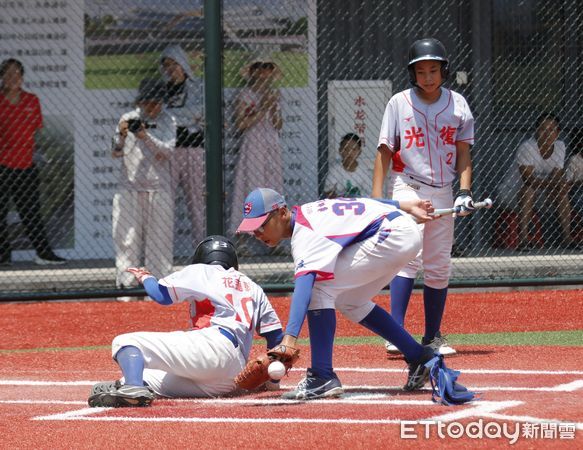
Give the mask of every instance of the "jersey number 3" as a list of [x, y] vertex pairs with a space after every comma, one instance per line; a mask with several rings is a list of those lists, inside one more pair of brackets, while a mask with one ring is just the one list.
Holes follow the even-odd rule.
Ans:
[[332, 205], [332, 211], [337, 215], [341, 216], [345, 215], [345, 211], [350, 211], [355, 215], [360, 215], [364, 213], [365, 207], [364, 203], [359, 202], [355, 201], [349, 201], [345, 202], [337, 202]]

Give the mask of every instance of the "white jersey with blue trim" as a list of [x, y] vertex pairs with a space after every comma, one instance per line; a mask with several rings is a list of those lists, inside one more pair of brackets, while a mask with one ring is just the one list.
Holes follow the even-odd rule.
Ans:
[[295, 278], [310, 272], [316, 273], [316, 281], [334, 279], [334, 269], [339, 253], [347, 246], [362, 239], [362, 234], [379, 223], [383, 218], [393, 214], [404, 214], [394, 206], [377, 200], [365, 198], [339, 198], [321, 200], [294, 207], [295, 215], [295, 223], [291, 240], [292, 253], [295, 267]]
[[226, 270], [220, 265], [193, 264], [158, 281], [167, 288], [173, 303], [178, 303], [186, 301], [190, 302], [190, 321], [192, 329], [200, 329], [212, 326], [216, 326], [226, 329], [235, 335], [245, 358], [249, 355], [253, 340], [254, 330], [260, 334], [283, 328], [280, 320], [262, 289], [248, 277], [233, 268]]

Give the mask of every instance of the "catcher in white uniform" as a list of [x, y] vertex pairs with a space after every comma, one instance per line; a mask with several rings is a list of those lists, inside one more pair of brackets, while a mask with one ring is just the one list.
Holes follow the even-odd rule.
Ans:
[[115, 382], [98, 383], [93, 387], [88, 403], [94, 407], [148, 406], [156, 396], [167, 397], [211, 397], [229, 393], [236, 389], [234, 379], [245, 366], [252, 346], [254, 329], [267, 340], [268, 348], [274, 348], [283, 338], [281, 322], [261, 288], [238, 270], [238, 259], [233, 243], [221, 236], [209, 236], [197, 246], [191, 265], [158, 281], [144, 269], [132, 268], [128, 269], [142, 284], [151, 298], [164, 306], [185, 301], [190, 303], [191, 329], [185, 331], [163, 332], [136, 332], [117, 336], [112, 342], [112, 356], [122, 370], [123, 379]]
[[[389, 100], [382, 121], [373, 176], [373, 197], [382, 197], [383, 184], [392, 161], [389, 182], [393, 200], [430, 199], [435, 209], [450, 208], [452, 204], [464, 207], [459, 216], [469, 215], [473, 209], [471, 188], [472, 172], [470, 148], [474, 140], [474, 119], [467, 103], [463, 96], [441, 86], [448, 76], [449, 64], [444, 46], [435, 38], [417, 40], [410, 46], [408, 69], [413, 88], [398, 93]], [[425, 331], [422, 343], [430, 345], [444, 354], [452, 354], [456, 351], [447, 345], [440, 332], [441, 321], [444, 312], [451, 267], [451, 250], [453, 241], [454, 219], [450, 216], [421, 225], [423, 236], [423, 246], [418, 256], [400, 271], [390, 284], [391, 304], [391, 314], [399, 324], [403, 325], [408, 304], [418, 270], [422, 263], [424, 271], [424, 291]], [[452, 195], [452, 183], [458, 174], [460, 178], [460, 189], [454, 203]], [[390, 353], [399, 351], [387, 341], [387, 349]]]
[[295, 282], [288, 323], [279, 351], [270, 351], [275, 357], [292, 355], [303, 321], [307, 317], [310, 336], [311, 364], [305, 377], [295, 389], [282, 395], [284, 399], [316, 399], [343, 395], [342, 385], [333, 369], [333, 351], [337, 309], [347, 317], [386, 339], [395, 342], [409, 364], [409, 375], [403, 390], [410, 391], [422, 388], [431, 376], [434, 400], [447, 404], [464, 403], [473, 399], [475, 394], [455, 382], [459, 373], [446, 367], [442, 357], [430, 347], [421, 345], [384, 310], [371, 300], [421, 248], [421, 233], [411, 215], [421, 222], [431, 221], [431, 202], [421, 199], [397, 201], [362, 198], [325, 199], [289, 208], [282, 195], [269, 188], [257, 188], [247, 196], [243, 208], [243, 220], [236, 231], [250, 233], [270, 247], [276, 247], [281, 240], [290, 238], [295, 270]]
[[283, 239], [290, 238], [295, 270], [295, 284], [288, 323], [282, 343], [283, 347], [294, 348], [304, 320], [307, 315], [310, 336], [311, 364], [305, 377], [296, 389], [283, 395], [284, 399], [309, 399], [340, 396], [344, 391], [333, 369], [332, 357], [337, 309], [349, 319], [360, 324], [383, 337], [394, 341], [403, 352], [410, 365], [406, 390], [418, 389], [424, 385], [429, 372], [423, 365], [434, 357], [434, 351], [419, 344], [381, 308], [371, 300], [409, 260], [415, 256], [421, 247], [421, 235], [414, 220], [397, 207], [401, 207], [420, 220], [431, 220], [427, 214], [430, 204], [421, 200], [398, 202], [358, 198], [327, 199], [288, 208], [282, 195], [269, 188], [257, 188], [247, 196], [243, 209], [243, 220], [236, 231], [250, 233], [270, 247], [276, 247]]

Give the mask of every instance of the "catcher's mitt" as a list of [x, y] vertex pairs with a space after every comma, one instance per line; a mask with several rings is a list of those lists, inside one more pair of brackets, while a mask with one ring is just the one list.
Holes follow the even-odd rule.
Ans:
[[269, 364], [276, 359], [281, 361], [286, 368], [286, 373], [290, 370], [293, 365], [299, 358], [299, 350], [285, 345], [278, 345], [266, 353], [268, 354], [263, 354], [249, 361], [243, 370], [235, 377], [235, 382], [238, 387], [247, 390], [253, 390], [261, 386], [270, 379], [268, 372]]

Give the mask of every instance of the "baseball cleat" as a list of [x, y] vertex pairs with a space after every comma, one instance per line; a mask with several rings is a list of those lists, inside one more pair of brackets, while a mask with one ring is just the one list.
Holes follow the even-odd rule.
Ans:
[[385, 341], [385, 344], [386, 352], [391, 355], [396, 355], [401, 353], [401, 351], [394, 345], [388, 341]]
[[91, 392], [91, 396], [102, 393], [107, 392], [115, 391], [116, 390], [123, 385], [121, 383], [119, 380], [115, 380], [117, 381], [95, 383], [92, 388]]
[[406, 391], [411, 391], [421, 389], [429, 379], [430, 368], [425, 365], [437, 355], [433, 348], [425, 345], [423, 353], [419, 360], [408, 365], [409, 370], [407, 382], [403, 388]]
[[155, 397], [154, 393], [146, 386], [141, 386], [123, 385], [112, 391], [100, 392], [90, 396], [88, 400], [89, 407], [139, 407], [148, 406], [151, 404]]
[[334, 378], [326, 379], [317, 376], [308, 368], [306, 376], [293, 391], [288, 392], [282, 395], [282, 399], [295, 400], [308, 400], [322, 398], [338, 397], [344, 393], [342, 385], [334, 373]]
[[457, 353], [457, 351], [449, 345], [446, 336], [442, 336], [440, 332], [437, 332], [434, 338], [427, 342], [424, 338], [422, 341], [422, 345], [427, 345], [443, 355], [452, 355]]

